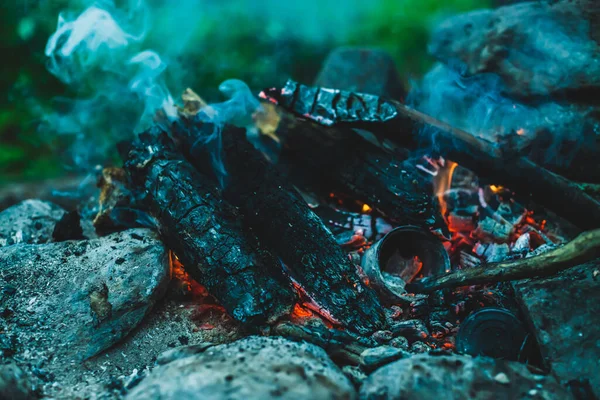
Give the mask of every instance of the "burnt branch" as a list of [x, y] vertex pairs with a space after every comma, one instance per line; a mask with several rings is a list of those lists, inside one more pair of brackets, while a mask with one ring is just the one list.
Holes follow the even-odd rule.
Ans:
[[447, 233], [445, 223], [438, 209], [431, 199], [431, 188], [421, 182], [420, 176], [406, 169], [396, 157], [368, 141], [352, 130], [340, 128], [326, 128], [308, 120], [299, 119], [279, 106], [277, 112], [280, 118], [276, 134], [281, 144], [278, 166], [287, 172], [291, 179], [325, 197], [331, 192], [348, 196], [367, 204], [378, 211], [396, 224], [408, 224], [437, 229], [441, 233]]
[[[582, 229], [594, 229], [600, 226], [600, 203], [577, 187], [574, 183], [538, 165], [527, 158], [520, 155], [518, 149], [511, 148], [502, 150], [493, 143], [456, 128], [393, 100], [365, 94], [348, 93], [334, 89], [313, 88], [290, 81], [283, 89], [273, 89], [263, 92], [262, 96], [305, 118], [309, 118], [316, 122], [326, 126], [341, 126], [361, 128], [373, 131], [402, 146], [415, 146], [423, 139], [419, 134], [425, 127], [430, 134], [430, 140], [435, 137], [437, 146], [446, 157], [463, 165], [476, 173], [481, 177], [510, 188], [523, 195], [530, 195], [535, 202], [551, 210], [567, 219]], [[331, 101], [337, 98], [361, 98], [345, 104]]]
[[571, 241], [563, 246], [543, 254], [528, 258], [489, 264], [479, 267], [456, 271], [436, 277], [427, 277], [417, 282], [409, 284], [405, 287], [409, 292], [418, 293], [426, 293], [440, 289], [491, 283], [553, 275], [561, 271], [600, 257], [600, 230], [593, 230], [581, 234]]

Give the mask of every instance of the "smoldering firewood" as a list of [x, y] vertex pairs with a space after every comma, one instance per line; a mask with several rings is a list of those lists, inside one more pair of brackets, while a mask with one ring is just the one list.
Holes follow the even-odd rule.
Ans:
[[271, 89], [263, 92], [263, 96], [302, 117], [311, 119], [321, 125], [364, 128], [375, 132], [403, 146], [416, 146], [417, 142], [424, 139], [418, 133], [427, 128], [432, 141], [435, 136], [436, 145], [447, 158], [457, 162], [475, 172], [481, 177], [510, 188], [522, 196], [530, 195], [535, 202], [551, 210], [570, 221], [582, 229], [593, 229], [600, 226], [600, 203], [584, 192], [567, 179], [551, 172], [519, 154], [519, 149], [513, 147], [501, 150], [496, 144], [477, 137], [393, 100], [371, 95], [321, 88], [313, 88], [290, 81], [281, 89]]
[[546, 253], [528, 258], [489, 264], [479, 267], [456, 271], [444, 275], [424, 278], [417, 282], [409, 284], [405, 287], [409, 292], [418, 293], [426, 293], [441, 289], [522, 279], [553, 275], [561, 271], [600, 257], [600, 229], [582, 233], [573, 240], [562, 246]]
[[276, 325], [273, 329], [273, 333], [296, 340], [300, 340], [309, 342], [321, 347], [333, 358], [348, 364], [357, 365], [360, 363], [360, 355], [367, 349], [377, 347], [377, 342], [371, 339], [355, 335], [347, 331], [330, 329], [322, 325], [300, 325], [288, 322], [283, 322]]
[[241, 210], [245, 221], [253, 230], [263, 243], [271, 249], [284, 261], [290, 273], [308, 295], [328, 313], [332, 319], [349, 329], [361, 333], [373, 332], [383, 326], [384, 318], [382, 308], [374, 292], [363, 284], [354, 266], [337, 244], [334, 237], [279, 171], [272, 166], [247, 140], [245, 130], [226, 125], [221, 127], [201, 122], [199, 118], [182, 118], [173, 125], [171, 134], [180, 142], [180, 148], [201, 172], [212, 173], [212, 168], [204, 160], [210, 160], [211, 154], [207, 148], [201, 146], [193, 147], [198, 140], [214, 134], [217, 129], [221, 140], [224, 167], [228, 174], [223, 196]]
[[199, 173], [175, 151], [171, 140], [164, 134], [151, 131], [141, 135], [127, 156], [125, 167], [131, 181], [130, 187], [143, 193], [145, 197], [143, 201], [159, 223], [159, 230], [164, 241], [181, 261], [190, 275], [205, 286], [220, 302], [234, 319], [244, 323], [253, 324], [269, 322], [290, 311], [296, 297], [278, 261], [267, 252], [259, 248], [256, 238], [243, 229], [240, 217], [235, 208], [222, 199], [215, 186], [210, 180]]
[[429, 337], [429, 332], [425, 324], [421, 320], [415, 319], [410, 320], [391, 321], [389, 326], [389, 330], [396, 336], [401, 336], [405, 337], [410, 341], [418, 341], [423, 340]]
[[371, 143], [350, 129], [326, 128], [308, 120], [300, 120], [280, 107], [275, 111], [279, 116], [279, 123], [275, 133], [281, 145], [278, 164], [297, 184], [307, 187], [325, 197], [332, 192], [362, 201], [386, 216], [388, 220], [400, 225], [407, 224], [428, 227], [436, 230], [441, 234], [447, 234], [447, 228], [438, 208], [432, 201], [431, 190], [415, 171], [407, 170], [396, 157]]

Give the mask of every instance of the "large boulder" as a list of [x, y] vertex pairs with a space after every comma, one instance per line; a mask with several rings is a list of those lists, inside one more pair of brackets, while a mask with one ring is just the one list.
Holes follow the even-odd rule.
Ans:
[[460, 61], [471, 75], [487, 72], [496, 73], [504, 80], [508, 94], [523, 96], [542, 96], [561, 91], [600, 86], [600, 47], [598, 43], [598, 26], [589, 20], [593, 15], [589, 8], [599, 9], [598, 3], [590, 0], [551, 2], [526, 2], [503, 7], [493, 10], [479, 10], [452, 17], [444, 21], [434, 30], [430, 44], [430, 52], [445, 63]]
[[517, 281], [512, 284], [524, 313], [533, 328], [544, 362], [551, 367], [553, 372], [562, 383], [578, 382], [579, 385], [593, 389], [596, 397], [600, 397], [600, 303], [597, 298], [600, 291], [600, 261], [595, 261], [565, 271], [555, 276], [538, 279]]
[[263, 337], [253, 336], [229, 344], [203, 348], [196, 347], [191, 351], [172, 352], [166, 357], [160, 358], [169, 362], [159, 366], [145, 379], [128, 394], [127, 400], [148, 399], [270, 399], [274, 398], [287, 399], [352, 399], [356, 397], [352, 384], [342, 372], [329, 358], [323, 349], [311, 344], [294, 342], [278, 337]]
[[170, 268], [167, 252], [155, 233], [146, 229], [133, 229], [98, 239], [33, 245], [21, 244], [6, 247], [0, 250], [0, 302], [1, 308], [0, 329], [4, 332], [1, 351], [4, 357], [15, 357], [21, 367], [44, 381], [52, 380], [54, 374], [71, 368], [111, 347], [135, 328], [158, 300], [162, 297], [168, 285]]
[[369, 376], [360, 389], [360, 399], [369, 400], [390, 399], [425, 399], [450, 398], [454, 400], [471, 399], [563, 399], [570, 398], [570, 394], [550, 376], [535, 375], [529, 371], [525, 364], [496, 360], [489, 358], [454, 355], [446, 356], [423, 354], [399, 360], [379, 369]]
[[52, 239], [52, 233], [57, 222], [62, 218], [66, 211], [60, 207], [50, 202], [37, 200], [25, 200], [0, 212], [0, 247], [19, 243], [36, 244], [49, 243]]
[[317, 86], [384, 96], [402, 100], [405, 96], [405, 91], [394, 61], [390, 54], [385, 51], [371, 48], [342, 47], [332, 51], [328, 56], [314, 83]]

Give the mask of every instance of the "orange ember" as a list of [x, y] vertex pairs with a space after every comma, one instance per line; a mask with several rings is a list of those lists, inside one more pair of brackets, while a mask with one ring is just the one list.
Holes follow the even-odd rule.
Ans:
[[521, 128], [516, 131], [517, 135], [520, 135], [521, 136], [525, 134], [525, 129]]
[[183, 265], [173, 251], [169, 251], [170, 270], [170, 274], [171, 278], [177, 280], [181, 282], [186, 286], [186, 290], [192, 293], [193, 296], [205, 297], [209, 295], [207, 289], [202, 285], [197, 282], [192, 278], [189, 275], [185, 270]]
[[313, 317], [314, 313], [308, 309], [303, 307], [298, 303], [296, 303], [291, 314], [292, 319], [293, 318], [304, 318]]

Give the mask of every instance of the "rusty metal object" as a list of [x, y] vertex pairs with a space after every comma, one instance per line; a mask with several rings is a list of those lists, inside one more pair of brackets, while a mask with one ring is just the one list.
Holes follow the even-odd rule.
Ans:
[[488, 307], [472, 313], [460, 326], [456, 339], [456, 347], [458, 352], [474, 356], [483, 355], [495, 358], [499, 358], [516, 361], [519, 359], [524, 347], [527, 343], [526, 339], [528, 335], [523, 323], [512, 313], [508, 310], [494, 307]]
[[[385, 301], [392, 303], [404, 302], [414, 300], [414, 298], [407, 298], [404, 286], [412, 281], [416, 275], [429, 276], [440, 274], [449, 270], [451, 266], [448, 254], [439, 239], [426, 230], [415, 226], [408, 225], [396, 228], [390, 232], [366, 251], [361, 262], [361, 266], [371, 285]], [[417, 273], [413, 270], [407, 273], [406, 269], [412, 269], [412, 264], [408, 262], [405, 268], [398, 268], [399, 264], [393, 262], [393, 257], [401, 257], [410, 260], [416, 257], [423, 265]]]

